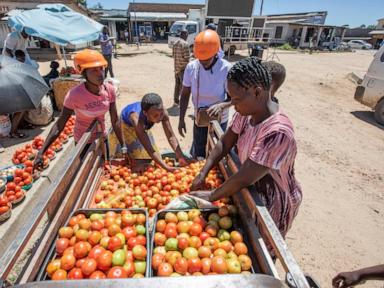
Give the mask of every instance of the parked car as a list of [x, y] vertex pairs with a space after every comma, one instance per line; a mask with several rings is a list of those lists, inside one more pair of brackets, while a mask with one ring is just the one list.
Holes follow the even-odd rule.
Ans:
[[373, 46], [369, 43], [363, 40], [352, 40], [348, 42], [348, 46], [354, 49], [372, 49]]
[[376, 53], [362, 82], [361, 85], [357, 86], [355, 94], [354, 99], [365, 105], [372, 108], [374, 111], [374, 116], [377, 122], [384, 125], [384, 47], [383, 45], [377, 53]]

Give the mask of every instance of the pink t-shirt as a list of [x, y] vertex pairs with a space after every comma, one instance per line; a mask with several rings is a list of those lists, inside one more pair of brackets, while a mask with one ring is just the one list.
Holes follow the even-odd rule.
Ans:
[[[74, 136], [75, 142], [79, 142], [82, 136], [90, 126], [95, 119], [98, 119], [101, 123], [104, 134], [106, 134], [105, 119], [105, 115], [109, 110], [110, 104], [116, 102], [116, 95], [113, 86], [109, 84], [104, 84], [101, 88], [100, 95], [93, 94], [87, 90], [84, 83], [83, 83], [70, 90], [66, 96], [64, 102], [64, 107], [75, 111], [76, 119], [74, 130]], [[94, 141], [97, 136], [95, 131], [90, 140], [90, 143]]]

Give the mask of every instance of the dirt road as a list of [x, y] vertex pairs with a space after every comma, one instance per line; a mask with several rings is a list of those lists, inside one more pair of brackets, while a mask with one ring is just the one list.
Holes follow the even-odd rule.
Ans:
[[[366, 70], [372, 58], [373, 53], [360, 51], [355, 53], [331, 54], [309, 54], [286, 52], [279, 52], [278, 57], [287, 70], [287, 80], [277, 95], [283, 108], [290, 116], [295, 126], [299, 149], [296, 165], [296, 172], [303, 189], [304, 199], [299, 214], [287, 239], [288, 244], [303, 270], [313, 275], [320, 283], [322, 287], [330, 287], [331, 278], [338, 272], [383, 263], [384, 255], [384, 127], [377, 125], [372, 118], [372, 114], [368, 108], [353, 100], [355, 85], [346, 78], [349, 72]], [[139, 48], [150, 53], [128, 57], [122, 57], [114, 62], [114, 70], [121, 83], [121, 95], [118, 99], [119, 109], [134, 101], [138, 101], [145, 93], [156, 92], [162, 96], [168, 108], [172, 103], [174, 79], [173, 74], [173, 60], [168, 55], [170, 51], [165, 44]], [[159, 147], [164, 148], [169, 147], [159, 125], [153, 129]], [[192, 135], [192, 121], [188, 119], [187, 127], [188, 135], [186, 139], [179, 138], [184, 149], [189, 149]], [[1, 156], [1, 162], [13, 152], [14, 146]], [[174, 116], [171, 120], [176, 133], [178, 118]], [[378, 282], [372, 282], [361, 287], [378, 287]], [[41, 71], [47, 68], [47, 63], [42, 63]]]

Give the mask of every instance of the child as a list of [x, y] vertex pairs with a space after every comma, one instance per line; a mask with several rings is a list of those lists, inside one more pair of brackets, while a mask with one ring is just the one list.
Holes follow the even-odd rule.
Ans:
[[264, 67], [269, 71], [272, 77], [271, 94], [272, 101], [278, 103], [278, 99], [275, 96], [276, 91], [279, 89], [284, 82], [286, 77], [286, 72], [285, 67], [281, 64], [274, 61], [270, 61], [266, 62], [263, 62]]
[[50, 86], [50, 81], [51, 79], [55, 79], [59, 77], [59, 73], [58, 69], [60, 65], [59, 64], [57, 61], [51, 61], [50, 67], [51, 69], [49, 73], [43, 77], [48, 86]]
[[[153, 125], [161, 122], [168, 141], [176, 155], [178, 161], [181, 166], [187, 165], [187, 162], [184, 157], [177, 139], [172, 129], [167, 112], [165, 111], [161, 97], [157, 94], [153, 93], [145, 94], [141, 102], [137, 102], [126, 106], [121, 113], [122, 130], [124, 139], [127, 146], [129, 156], [133, 161], [136, 159], [153, 159], [159, 166], [168, 171], [174, 171], [176, 168], [168, 166], [162, 159], [154, 142], [153, 136], [150, 130], [153, 126]], [[116, 141], [114, 134], [109, 138], [111, 151], [116, 151]]]

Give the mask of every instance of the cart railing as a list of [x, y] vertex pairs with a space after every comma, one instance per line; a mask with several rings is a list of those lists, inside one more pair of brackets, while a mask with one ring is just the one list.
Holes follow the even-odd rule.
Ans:
[[244, 27], [230, 26], [226, 26], [225, 29], [225, 35], [223, 38], [224, 43], [228, 42], [231, 43], [265, 43], [265, 44], [269, 43], [270, 39], [271, 32], [271, 28], [259, 27]]
[[[281, 263], [285, 271], [290, 277], [297, 288], [305, 288], [310, 287], [304, 275], [289, 249], [286, 243], [273, 220], [269, 212], [258, 195], [254, 185], [244, 189], [232, 196], [235, 203], [238, 207], [242, 218], [244, 217], [249, 225], [250, 229], [254, 229], [260, 231], [263, 240], [253, 244], [259, 245], [264, 254], [269, 254], [265, 246], [265, 243], [269, 244], [274, 249], [277, 258]], [[226, 178], [237, 172], [241, 164], [236, 153], [233, 152], [222, 160], [219, 166], [221, 171], [224, 172]], [[210, 151], [221, 138], [224, 133], [217, 121], [212, 121], [209, 128], [207, 150]], [[260, 255], [259, 263], [261, 263], [265, 273], [273, 276], [278, 277], [276, 269], [274, 269], [275, 265], [269, 259], [266, 255]], [[252, 191], [253, 195], [251, 197], [250, 191]]]

